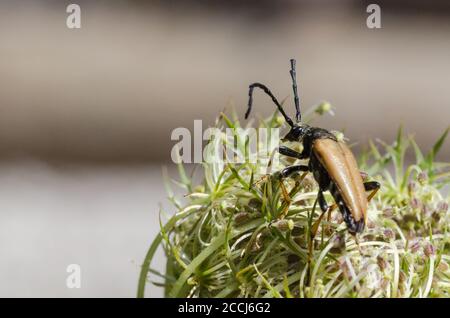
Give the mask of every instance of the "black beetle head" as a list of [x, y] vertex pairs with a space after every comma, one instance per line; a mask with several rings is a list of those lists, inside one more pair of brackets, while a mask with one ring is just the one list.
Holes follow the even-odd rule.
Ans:
[[306, 133], [309, 127], [310, 126], [304, 125], [294, 125], [286, 135], [280, 140], [285, 141], [300, 141]]

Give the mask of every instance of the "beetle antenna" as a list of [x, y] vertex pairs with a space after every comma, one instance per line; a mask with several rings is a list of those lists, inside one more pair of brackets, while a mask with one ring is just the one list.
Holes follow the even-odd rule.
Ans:
[[288, 117], [281, 105], [276, 98], [268, 88], [264, 85], [260, 83], [254, 83], [249, 86], [249, 93], [248, 108], [245, 114], [245, 119], [247, 119], [251, 111], [253, 99], [253, 92], [254, 88], [259, 88], [263, 90], [266, 94], [270, 96], [272, 100], [277, 107], [280, 112], [283, 116], [288, 124], [292, 127], [294, 126], [292, 119]]
[[297, 88], [296, 75], [296, 61], [295, 59], [291, 59], [290, 61], [291, 65], [290, 76], [291, 74], [292, 82], [292, 86], [294, 94], [294, 98], [296, 113], [296, 121], [297, 123], [301, 121], [301, 116], [299, 102], [298, 92]]

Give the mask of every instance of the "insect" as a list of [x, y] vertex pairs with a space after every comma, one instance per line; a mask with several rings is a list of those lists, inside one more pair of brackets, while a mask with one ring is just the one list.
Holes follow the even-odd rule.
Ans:
[[[380, 184], [376, 181], [364, 182], [353, 154], [345, 142], [337, 140], [334, 134], [325, 129], [311, 126], [301, 123], [301, 116], [296, 77], [296, 60], [290, 59], [291, 67], [290, 72], [296, 112], [295, 123], [285, 112], [278, 100], [266, 86], [260, 83], [254, 83], [249, 86], [249, 93], [248, 108], [245, 114], [247, 120], [252, 108], [254, 88], [262, 89], [272, 100], [290, 127], [289, 131], [281, 141], [300, 142], [303, 146], [303, 150], [299, 152], [285, 146], [279, 146], [278, 151], [282, 155], [298, 159], [309, 159], [308, 165], [293, 165], [285, 168], [279, 172], [281, 184], [283, 179], [291, 177], [300, 172], [311, 172], [318, 184], [319, 188], [317, 200], [322, 211], [320, 216], [313, 226], [311, 236], [315, 236], [318, 226], [326, 212], [330, 212], [338, 206], [350, 234], [355, 235], [363, 231], [367, 220], [368, 203], [380, 188]], [[322, 192], [329, 191], [334, 199], [335, 203], [329, 207]], [[370, 195], [366, 195], [367, 191], [371, 191]], [[284, 188], [285, 200], [287, 193]]]

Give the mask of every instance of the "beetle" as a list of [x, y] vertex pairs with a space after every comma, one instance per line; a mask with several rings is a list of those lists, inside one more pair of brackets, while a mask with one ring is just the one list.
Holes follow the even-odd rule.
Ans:
[[[259, 83], [254, 83], [249, 86], [248, 108], [245, 114], [247, 120], [252, 108], [253, 98], [253, 89], [258, 88], [265, 92], [272, 100], [290, 127], [289, 131], [281, 141], [300, 142], [303, 146], [303, 150], [299, 152], [285, 146], [280, 146], [277, 151], [282, 155], [302, 160], [309, 159], [308, 165], [294, 165], [286, 167], [279, 172], [281, 184], [283, 179], [291, 177], [300, 172], [311, 172], [318, 184], [319, 188], [317, 199], [322, 212], [319, 218], [312, 227], [312, 236], [316, 234], [319, 223], [327, 210], [329, 215], [334, 208], [338, 207], [342, 215], [350, 234], [354, 235], [363, 232], [367, 219], [368, 203], [380, 188], [380, 184], [375, 181], [364, 182], [362, 175], [358, 168], [356, 160], [352, 152], [345, 142], [337, 139], [335, 135], [326, 129], [310, 126], [301, 122], [301, 116], [296, 77], [296, 62], [294, 58], [290, 60], [291, 67], [290, 72], [296, 112], [295, 123], [285, 112], [282, 106], [266, 85]], [[329, 191], [334, 199], [335, 203], [329, 207], [322, 192]], [[366, 191], [373, 191], [367, 196]]]

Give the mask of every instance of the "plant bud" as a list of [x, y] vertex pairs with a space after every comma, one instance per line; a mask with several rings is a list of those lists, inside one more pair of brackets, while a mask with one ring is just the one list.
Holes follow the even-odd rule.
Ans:
[[234, 220], [237, 226], [249, 220], [250, 218], [249, 213], [245, 212], [240, 212], [236, 214]]
[[367, 228], [371, 229], [376, 228], [377, 224], [376, 226], [376, 223], [369, 219], [368, 218], [367, 224]]
[[332, 108], [331, 104], [328, 102], [323, 102], [319, 104], [315, 110], [315, 112], [321, 115], [322, 115], [326, 113], [331, 112]]
[[294, 222], [291, 220], [281, 219], [283, 220], [276, 221], [276, 222], [272, 224], [272, 226], [277, 228], [278, 229], [282, 232], [291, 231], [294, 227]]
[[342, 260], [341, 262], [340, 260], [339, 266], [342, 271], [344, 276], [348, 278], [350, 277], [349, 267], [348, 266], [346, 262], [344, 261], [346, 260]]
[[337, 140], [340, 141], [344, 141], [345, 137], [343, 133], [338, 131], [337, 131], [333, 134], [335, 134]]
[[441, 260], [438, 266], [438, 269], [442, 272], [447, 272], [449, 270], [449, 266], [448, 263], [444, 262], [446, 261]]
[[276, 124], [279, 126], [283, 125], [285, 121], [283, 117], [281, 116], [277, 116], [276, 119]]
[[346, 245], [345, 242], [345, 233], [338, 233], [335, 237], [333, 241], [333, 247], [331, 248], [331, 252], [335, 253], [339, 253], [345, 250]]
[[257, 199], [253, 198], [249, 200], [248, 205], [250, 208], [255, 209], [260, 209], [261, 207], [261, 202]]
[[406, 238], [407, 236], [408, 240], [412, 240], [412, 239], [416, 238], [417, 234], [416, 236], [416, 233], [414, 229], [409, 229], [407, 233], [406, 234]]
[[422, 185], [425, 185], [428, 181], [428, 176], [426, 172], [420, 172], [417, 177], [418, 182]]
[[424, 216], [428, 217], [432, 216], [432, 211], [427, 205], [423, 205], [422, 207], [422, 211], [423, 215], [426, 215]]
[[382, 289], [386, 289], [389, 285], [390, 281], [389, 278], [386, 277], [382, 279], [380, 285], [380, 286]]
[[428, 257], [429, 257], [436, 254], [436, 249], [431, 243], [427, 243], [424, 247], [423, 252], [424, 250], [424, 254]]
[[392, 218], [394, 214], [394, 209], [392, 207], [388, 207], [383, 210], [383, 216], [387, 218]]
[[400, 270], [399, 277], [399, 281], [400, 283], [404, 283], [405, 282], [407, 278], [405, 273], [401, 271]]
[[411, 208], [415, 209], [419, 209], [422, 205], [422, 203], [418, 198], [414, 197], [410, 200], [410, 204]]
[[195, 277], [193, 276], [191, 277], [189, 277], [187, 281], [187, 284], [190, 285], [197, 285], [197, 281]]
[[416, 189], [417, 191], [417, 183], [412, 181], [408, 183], [408, 192], [410, 195], [415, 192]]
[[383, 257], [380, 255], [378, 255], [377, 258], [377, 263], [381, 271], [383, 271], [387, 268], [388, 264], [384, 257]]
[[431, 216], [432, 218], [436, 223], [439, 222], [439, 221], [441, 217], [439, 213], [435, 212], [433, 212]]
[[292, 230], [291, 235], [294, 236], [300, 236], [304, 234], [305, 230], [304, 228], [298, 226], [294, 226], [294, 228]]
[[437, 211], [440, 213], [446, 213], [448, 210], [449, 206], [447, 202], [445, 201], [440, 201], [437, 205]]
[[414, 253], [418, 251], [419, 250], [421, 246], [420, 241], [416, 241], [409, 245], [410, 250]]
[[384, 236], [387, 240], [391, 240], [395, 239], [395, 234], [393, 230], [388, 228], [383, 231], [383, 234]]
[[203, 185], [199, 185], [194, 188], [194, 192], [203, 193], [205, 192], [205, 187]]

